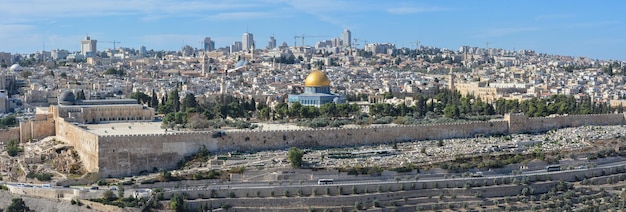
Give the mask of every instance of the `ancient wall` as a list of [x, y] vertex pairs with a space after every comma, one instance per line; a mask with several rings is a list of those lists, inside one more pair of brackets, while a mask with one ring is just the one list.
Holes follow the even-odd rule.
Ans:
[[52, 118], [45, 120], [29, 120], [20, 122], [20, 142], [27, 142], [31, 139], [41, 139], [46, 137], [55, 135], [55, 124]]
[[18, 140], [20, 140], [20, 128], [18, 127], [14, 127], [12, 128], [4, 129], [0, 129], [0, 142], [4, 144], [5, 145], [7, 144], [9, 140], [13, 139]]
[[211, 138], [211, 132], [196, 132], [194, 133], [180, 133], [160, 134], [140, 135], [118, 136], [100, 136], [98, 139], [99, 164], [101, 176], [127, 176], [139, 173], [144, 170], [151, 171], [155, 168], [160, 170], [165, 169], [172, 169], [176, 167], [177, 163], [187, 156], [197, 152], [202, 145], [205, 145], [210, 151], [218, 151], [217, 141]]
[[369, 145], [416, 140], [421, 140], [466, 137], [471, 137], [477, 134], [506, 134], [508, 130], [507, 122], [501, 121], [494, 122], [477, 122], [461, 124], [424, 125], [389, 127], [372, 127], [352, 129], [339, 128], [323, 129], [272, 131], [247, 131], [227, 132], [221, 136], [213, 138], [212, 132], [198, 132], [159, 134], [119, 136], [113, 135], [102, 136], [98, 138], [99, 165], [102, 176], [126, 176], [136, 174], [144, 170], [151, 171], [155, 168], [160, 169], [171, 169], [186, 156], [195, 153], [204, 144], [208, 150], [215, 152], [234, 151], [247, 151], [269, 149], [283, 149], [293, 146], [305, 148], [318, 147], [332, 147], [362, 145]]
[[99, 167], [98, 162], [98, 137], [94, 134], [87, 131], [71, 123], [64, 121], [63, 118], [57, 118], [56, 122], [56, 130], [55, 132], [57, 137], [67, 143], [73, 146], [78, 153], [80, 157], [85, 169], [90, 172], [97, 172]]
[[212, 132], [185, 132], [136, 135], [110, 135], [98, 136], [64, 121], [58, 124], [56, 134], [64, 138], [77, 149], [87, 169], [91, 171], [99, 171], [104, 176], [127, 176], [136, 174], [144, 170], [148, 171], [175, 168], [178, 162], [185, 157], [194, 153], [204, 144], [210, 152], [239, 151], [254, 151], [272, 149], [284, 149], [292, 146], [304, 148], [335, 147], [363, 145], [372, 145], [413, 140], [429, 140], [472, 137], [476, 135], [487, 135], [545, 131], [557, 128], [587, 125], [615, 125], [624, 124], [624, 114], [583, 115], [579, 116], [561, 116], [542, 118], [527, 118], [522, 115], [506, 115], [504, 121], [495, 121], [445, 124], [352, 128], [333, 128], [298, 130], [287, 130], [265, 131], [256, 130], [228, 131], [219, 136], [214, 136]]
[[76, 193], [74, 189], [54, 189], [50, 188], [32, 187], [22, 187], [6, 184], [7, 187], [11, 193], [16, 194], [37, 197], [41, 197], [50, 199], [54, 199], [71, 198], [76, 196]]
[[537, 118], [530, 118], [526, 117], [522, 114], [507, 114], [504, 119], [509, 122], [509, 133], [513, 134], [516, 133], [527, 133], [542, 132], [554, 129], [570, 127], [586, 126], [591, 125], [597, 126], [600, 125], [622, 125], [626, 123], [624, 114], [605, 114], [583, 115], [567, 115], [547, 117]]
[[503, 121], [495, 121], [493, 122], [477, 122], [457, 124], [440, 124], [382, 127], [346, 128], [331, 128], [304, 130], [264, 131], [252, 131], [230, 132], [223, 136], [217, 139], [219, 148], [217, 151], [228, 151], [237, 150], [242, 151], [264, 149], [281, 149], [293, 146], [300, 147], [333, 147], [363, 145], [371, 145], [387, 143], [400, 142], [412, 140], [428, 140], [450, 138], [472, 137], [477, 134], [491, 135], [496, 134], [508, 134], [508, 123]]

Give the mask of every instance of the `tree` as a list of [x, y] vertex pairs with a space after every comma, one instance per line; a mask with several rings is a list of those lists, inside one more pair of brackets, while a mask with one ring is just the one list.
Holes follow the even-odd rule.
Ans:
[[130, 96], [131, 99], [136, 99], [138, 104], [148, 103], [152, 101], [152, 98], [146, 94], [140, 91], [139, 91], [132, 93]]
[[261, 120], [269, 120], [270, 116], [270, 111], [269, 107], [265, 107], [261, 109], [258, 113], [258, 118]]
[[293, 168], [300, 168], [302, 164], [302, 158], [304, 154], [305, 153], [301, 150], [295, 147], [291, 147], [288, 152], [288, 160], [289, 160], [292, 167]]
[[117, 198], [113, 191], [109, 190], [106, 190], [103, 194], [103, 199], [110, 201], [115, 200]]
[[250, 103], [250, 107], [247, 109], [250, 111], [255, 111], [256, 109], [256, 102], [254, 98], [251, 98]]
[[14, 198], [13, 197], [12, 202], [6, 209], [7, 212], [19, 212], [30, 211], [30, 208], [26, 206], [26, 205], [22, 198]]
[[393, 98], [393, 94], [390, 92], [385, 92], [384, 94], [384, 98], [387, 99], [392, 99]]
[[170, 209], [171, 209], [178, 212], [183, 211], [184, 211], [184, 201], [183, 194], [182, 196], [179, 192], [173, 194], [170, 200]]
[[13, 157], [17, 155], [18, 153], [22, 151], [22, 150], [19, 146], [19, 141], [15, 139], [10, 139], [7, 144], [6, 149], [7, 152], [9, 156]]
[[444, 113], [445, 117], [450, 118], [458, 118], [459, 116], [459, 108], [457, 106], [453, 105], [449, 105], [444, 108]]
[[[276, 105], [274, 111], [275, 109], [276, 114], [281, 118], [283, 118], [287, 115], [289, 115], [289, 107], [287, 103], [281, 102]], [[291, 106], [295, 105], [299, 105], [302, 106], [297, 102], [296, 102]]]
[[303, 107], [299, 102], [295, 102], [290, 105], [292, 106], [288, 106], [288, 109], [290, 118], [293, 117], [300, 117], [300, 109]]
[[170, 110], [168, 111], [179, 112], [180, 110], [180, 98], [178, 93], [178, 88], [175, 88], [175, 90], [171, 92], [168, 99], [167, 100], [167, 104], [171, 106]]
[[187, 93], [183, 100], [182, 109], [183, 112], [185, 112], [188, 110], [193, 108], [194, 110], [198, 105], [195, 95], [191, 93]]
[[117, 188], [118, 194], [117, 194], [120, 199], [124, 198], [124, 187], [122, 185], [118, 185]]
[[106, 70], [103, 74], [106, 75], [113, 75], [124, 76], [125, 74], [124, 70], [120, 69], [119, 70], [112, 67], [111, 67], [107, 69]]
[[160, 104], [157, 111], [160, 113], [165, 114], [173, 112], [179, 112], [180, 110], [180, 100], [178, 92], [178, 88], [174, 88], [176, 89], [172, 91], [168, 94], [170, 95], [166, 95], [162, 98], [161, 105]]
[[18, 122], [15, 114], [9, 114], [11, 115], [7, 115], [5, 118], [1, 118], [0, 121], [0, 128], [4, 128], [13, 127], [18, 125]]
[[155, 90], [152, 90], [152, 94], [151, 99], [149, 106], [153, 108], [158, 108], [159, 103], [158, 98], [156, 94]]

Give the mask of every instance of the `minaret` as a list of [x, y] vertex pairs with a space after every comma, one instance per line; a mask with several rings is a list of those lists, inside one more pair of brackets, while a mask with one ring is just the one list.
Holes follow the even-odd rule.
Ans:
[[228, 90], [227, 92], [227, 86], [226, 81], [223, 75], [222, 78], [222, 79], [220, 87], [220, 94], [224, 95], [227, 94]]
[[255, 43], [253, 40], [251, 47], [251, 56], [250, 61], [251, 63], [254, 59], [255, 44]]
[[453, 72], [453, 68], [450, 68], [449, 75], [449, 84], [448, 88], [450, 91], [454, 91], [456, 90], [454, 82], [454, 77], [455, 79]]
[[202, 74], [208, 74], [209, 71], [207, 71], [208, 66], [207, 65], [209, 61], [208, 55], [207, 52], [203, 52], [202, 61]]

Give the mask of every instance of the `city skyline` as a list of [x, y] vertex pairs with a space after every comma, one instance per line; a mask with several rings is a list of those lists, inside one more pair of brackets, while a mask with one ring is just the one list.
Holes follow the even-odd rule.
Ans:
[[277, 41], [277, 46], [284, 42], [293, 46], [294, 36], [306, 34], [326, 37], [305, 38], [305, 44], [313, 46], [316, 41], [341, 37], [344, 30], [349, 29], [359, 48], [363, 48], [365, 41], [369, 43], [392, 43], [399, 47], [415, 48], [416, 41], [425, 46], [432, 46], [457, 50], [461, 46], [469, 46], [499, 48], [512, 50], [527, 49], [543, 53], [606, 59], [626, 60], [626, 55], [622, 53], [626, 46], [626, 40], [623, 36], [626, 26], [620, 18], [622, 1], [606, 1], [601, 4], [591, 4], [586, 1], [527, 1], [521, 2], [499, 1], [482, 1], [478, 4], [474, 2], [456, 1], [421, 2], [387, 1], [383, 4], [377, 1], [314, 1], [248, 0], [235, 3], [228, 1], [186, 1], [160, 0], [147, 2], [141, 1], [129, 1], [87, 2], [70, 0], [51, 2], [40, 0], [5, 2], [0, 10], [0, 52], [29, 53], [42, 50], [61, 49], [80, 51], [80, 41], [87, 35], [98, 42], [98, 50], [113, 48], [115, 40], [118, 46], [138, 49], [142, 46], [157, 50], [180, 50], [185, 44], [201, 50], [204, 38], [209, 36], [217, 48], [226, 47], [242, 39], [242, 33], [248, 32], [255, 35], [256, 48], [263, 48], [272, 35]]

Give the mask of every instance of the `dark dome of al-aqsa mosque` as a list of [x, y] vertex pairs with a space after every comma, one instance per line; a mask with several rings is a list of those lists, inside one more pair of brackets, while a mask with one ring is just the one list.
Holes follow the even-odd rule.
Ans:
[[68, 90], [64, 90], [59, 96], [58, 99], [58, 103], [60, 104], [67, 105], [71, 105], [75, 103], [76, 99], [75, 95], [72, 91]]

